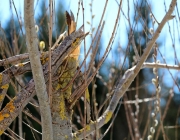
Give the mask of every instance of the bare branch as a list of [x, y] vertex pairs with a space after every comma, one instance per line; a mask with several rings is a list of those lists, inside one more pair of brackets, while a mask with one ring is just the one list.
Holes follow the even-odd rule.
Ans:
[[[35, 94], [35, 86], [34, 79], [33, 79], [29, 81], [29, 83], [23, 88], [22, 88], [20, 92], [0, 111], [0, 136], [6, 130], [18, 115], [29, 102], [31, 99]], [[88, 33], [84, 34], [84, 30], [83, 32], [81, 27], [80, 29], [68, 36], [62, 42], [52, 53], [52, 73], [54, 74], [62, 63], [63, 63], [64, 59], [72, 53], [81, 42]], [[45, 82], [48, 82], [49, 77], [48, 76], [48, 61], [45, 61], [44, 65], [43, 66], [43, 70], [45, 78]], [[71, 45], [78, 37], [79, 39], [79, 43], [76, 45]], [[7, 83], [7, 80], [6, 79], [2, 77], [3, 81], [2, 82], [3, 84]], [[57, 77], [56, 76], [55, 74], [53, 78]], [[46, 58], [47, 57], [43, 58], [46, 59]]]
[[34, 16], [34, 0], [25, 0], [24, 3], [24, 13], [25, 13], [24, 17], [26, 33], [26, 38], [27, 46], [29, 54], [29, 59], [30, 59], [33, 76], [34, 81], [35, 85], [36, 94], [37, 94], [40, 106], [41, 115], [42, 129], [42, 139], [45, 140], [49, 140], [53, 139], [53, 138], [52, 120], [50, 106], [48, 100], [48, 94], [47, 94], [45, 82], [43, 73], [42, 66], [40, 60], [40, 55], [38, 49], [38, 41], [35, 29]]
[[119, 102], [119, 100], [124, 94], [127, 90], [134, 79], [139, 72], [143, 64], [146, 60], [150, 52], [161, 32], [161, 31], [165, 24], [167, 22], [171, 19], [171, 15], [173, 11], [176, 4], [176, 0], [172, 0], [168, 11], [159, 25], [151, 40], [148, 43], [147, 47], [144, 52], [139, 61], [137, 65], [132, 68], [127, 70], [122, 78], [117, 85], [117, 86], [114, 90], [114, 94], [108, 107], [101, 117], [96, 120], [98, 121], [92, 122], [84, 128], [73, 135], [74, 137], [78, 137], [79, 139], [83, 138], [83, 133], [85, 130], [87, 135], [91, 133], [97, 129], [100, 128], [110, 120], [114, 111], [116, 107]]
[[165, 69], [169, 68], [168, 69], [180, 70], [180, 66], [176, 65], [171, 65], [159, 63], [143, 63], [142, 69], [143, 68], [167, 68]]
[[7, 64], [12, 64], [17, 63], [22, 60], [27, 59], [29, 58], [29, 54], [28, 53], [24, 53], [24, 54], [17, 55], [4, 59], [0, 60], [0, 66], [5, 66]]

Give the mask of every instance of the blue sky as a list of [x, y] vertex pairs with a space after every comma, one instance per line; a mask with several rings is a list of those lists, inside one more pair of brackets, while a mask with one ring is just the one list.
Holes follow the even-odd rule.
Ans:
[[[105, 16], [105, 25], [103, 33], [103, 46], [107, 46], [110, 37], [114, 26], [117, 13], [118, 9], [118, 6], [115, 0], [109, 0]], [[162, 42], [162, 47], [160, 48], [161, 52], [167, 61], [168, 64], [174, 64], [174, 51], [172, 51], [172, 41], [169, 33], [169, 29], [167, 24], [166, 24], [159, 37], [158, 40]], [[128, 38], [127, 33], [128, 26], [127, 22], [121, 14], [121, 17], [117, 35], [115, 39], [114, 46], [118, 44], [117, 43], [121, 45], [122, 47], [126, 47]], [[148, 0], [148, 3], [150, 3], [152, 7], [152, 11], [158, 22], [159, 21], [160, 22], [165, 14], [164, 0]], [[5, 27], [7, 21], [14, 12], [14, 7], [12, 11], [11, 11], [8, 0], [4, 1], [0, 3], [0, 17], [1, 27]], [[93, 27], [97, 28], [103, 9], [105, 2], [105, 0], [94, 0], [93, 3], [92, 11], [95, 16], [93, 22]], [[172, 28], [171, 27], [171, 32], [175, 37], [175, 49], [177, 53], [180, 52], [180, 46], [179, 48], [180, 41], [178, 37], [178, 33], [176, 30], [176, 26], [180, 26], [180, 22], [176, 23], [176, 20], [171, 20], [169, 23]], [[64, 4], [64, 9], [68, 11], [71, 9], [74, 14], [76, 19], [76, 15], [78, 8], [78, 0], [66, 0]], [[92, 0], [84, 0], [85, 15], [85, 22], [87, 21], [91, 21], [90, 11], [90, 7], [89, 4]], [[14, 0], [15, 5], [17, 9], [19, 16], [23, 21], [23, 4], [24, 6], [23, 0]], [[171, 85], [172, 87], [173, 83], [172, 79], [169, 74], [166, 69], [163, 78], [169, 80], [164, 80], [165, 85]], [[134, 13], [134, 7], [132, 3], [135, 0], [129, 0], [131, 4], [130, 7], [130, 12], [132, 18]], [[125, 0], [123, 2], [123, 11], [124, 11], [126, 15], [128, 10], [127, 5], [127, 1]], [[77, 27], [78, 26], [79, 28], [83, 23], [82, 18], [79, 18]], [[113, 57], [113, 53], [110, 53], [108, 60], [115, 60], [117, 59]], [[167, 7], [166, 5], [167, 10], [169, 8], [170, 0], [165, 0]], [[85, 24], [85, 30], [88, 31], [90, 30], [90, 26], [87, 24]], [[177, 71], [172, 71], [173, 75], [175, 76], [177, 75]], [[80, 8], [80, 13], [79, 17], [82, 17], [82, 11]], [[180, 9], [180, 5], [178, 2], [178, 9]], [[159, 56], [160, 61], [163, 62], [161, 57]], [[39, 12], [38, 11], [38, 6], [37, 8], [35, 13]], [[35, 0], [35, 6], [37, 2], [38, 1], [37, 0]], [[178, 55], [178, 59], [180, 60], [180, 55]], [[88, 47], [89, 45], [87, 40], [87, 45]], [[43, 0], [39, 0], [38, 2], [40, 2]], [[58, 5], [56, 5], [56, 8], [58, 8]], [[113, 51], [114, 49], [118, 49], [113, 47]], [[15, 13], [14, 16], [15, 17], [16, 17]], [[172, 25], [174, 25], [174, 29]], [[154, 27], [157, 27], [157, 23], [156, 26]], [[175, 90], [177, 91], [176, 87]]]
[[[112, 31], [115, 21], [118, 9], [118, 6], [115, 0], [109, 0], [105, 16], [105, 31], [102, 32], [104, 32], [103, 37], [108, 38], [111, 36]], [[151, 0], [147, 1], [152, 5], [153, 14], [154, 14], [156, 18], [159, 22], [163, 19], [162, 18], [165, 13], [164, 6], [164, 0]], [[93, 23], [94, 27], [97, 27], [98, 24], [103, 10], [104, 5], [106, 0], [94, 0], [93, 3], [93, 7], [92, 9], [95, 16]], [[0, 5], [0, 11], [1, 23], [2, 27], [5, 26], [6, 22], [9, 18], [10, 17], [12, 12], [10, 8], [9, 1], [3, 1], [3, 4]], [[78, 0], [66, 0], [64, 4], [65, 8], [64, 9], [68, 11], [71, 9], [76, 17], [77, 10], [78, 4]], [[85, 15], [85, 21], [91, 21], [90, 14], [90, 8], [89, 4], [92, 0], [84, 0]], [[19, 14], [22, 18], [23, 20], [23, 6], [24, 4], [23, 0], [14, 0], [15, 5]], [[127, 22], [125, 25], [125, 20], [120, 20], [120, 26], [121, 28], [119, 29], [120, 33], [118, 34], [122, 35], [125, 31], [126, 34]], [[127, 42], [127, 36], [121, 36], [119, 42], [121, 42], [122, 46], [125, 46]], [[132, 5], [133, 0], [130, 0], [130, 9], [131, 17], [133, 17], [133, 12], [134, 8], [133, 3]], [[123, 10], [126, 14], [127, 12], [127, 1], [125, 0], [123, 2]], [[82, 26], [82, 18], [79, 18], [78, 22], [78, 26]], [[166, 5], [169, 5], [170, 1], [171, 0], [166, 0]], [[163, 36], [164, 32], [166, 32], [166, 28], [165, 30], [164, 28], [162, 34], [159, 39]], [[86, 30], [89, 31], [89, 25], [86, 24]], [[82, 13], [80, 9], [80, 15], [78, 16], [82, 17]], [[35, 5], [37, 4], [37, 0], [35, 0]], [[38, 0], [39, 4], [42, 0]], [[108, 40], [103, 43], [108, 43]], [[58, 5], [56, 5], [56, 8], [58, 8]], [[14, 12], [14, 8], [12, 8], [13, 10], [13, 14]], [[36, 12], [39, 9], [37, 8]], [[122, 17], [121, 19], [124, 17], [120, 16]]]

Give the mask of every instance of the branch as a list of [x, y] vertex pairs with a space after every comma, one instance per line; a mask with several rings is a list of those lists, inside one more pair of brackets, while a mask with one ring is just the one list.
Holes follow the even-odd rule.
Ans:
[[76, 133], [73, 134], [73, 137], [76, 138], [82, 139], [84, 135], [83, 135], [85, 130], [86, 135], [87, 135], [100, 128], [110, 120], [114, 111], [116, 107], [119, 102], [119, 100], [124, 94], [127, 90], [137, 75], [142, 67], [144, 62], [145, 62], [151, 50], [160, 34], [162, 29], [167, 21], [169, 21], [173, 16], [171, 15], [174, 9], [177, 0], [172, 0], [170, 7], [168, 11], [159, 25], [153, 37], [148, 43], [147, 47], [144, 52], [139, 61], [137, 65], [132, 68], [127, 70], [122, 78], [117, 85], [117, 86], [114, 90], [114, 94], [108, 107], [101, 117], [100, 117], [96, 120], [98, 121], [92, 122], [84, 128]]
[[14, 77], [15, 76], [20, 75], [31, 70], [30, 63], [28, 62], [26, 63], [21, 63], [17, 65], [14, 65], [9, 68], [5, 69], [1, 74], [0, 72], [0, 92], [1, 90], [0, 95], [0, 109], [4, 100], [4, 98], [8, 89], [10, 81], [10, 79]]
[[145, 68], [164, 68], [169, 69], [180, 70], [180, 66], [176, 65], [171, 65], [159, 63], [143, 63], [142, 69]]
[[[35, 94], [35, 86], [34, 79], [31, 79], [28, 84], [23, 88], [21, 90], [0, 112], [0, 134], [1, 136], [4, 132], [10, 125], [18, 115], [29, 102], [31, 99]], [[58, 68], [61, 66], [67, 56], [69, 56], [76, 48], [86, 36], [89, 33], [84, 34], [84, 31], [82, 31], [82, 26], [80, 29], [75, 32], [65, 38], [62, 42], [52, 53], [51, 60], [52, 58], [52, 65], [51, 63], [52, 70], [52, 74], [55, 76], [52, 78], [56, 78], [58, 76], [53, 74], [56, 73]], [[46, 84], [47, 83], [49, 79], [48, 74], [49, 73], [48, 68], [48, 62], [46, 57], [41, 57], [45, 59], [44, 61], [43, 59], [43, 68], [45, 80]], [[78, 44], [74, 45], [70, 45], [74, 43], [77, 38], [79, 38], [79, 40]], [[5, 84], [7, 80], [4, 79], [4, 76], [3, 79], [2, 83]], [[14, 71], [17, 75], [19, 73], [18, 69], [17, 68], [17, 73]], [[27, 67], [27, 70], [31, 69]]]
[[42, 67], [40, 60], [40, 55], [38, 49], [38, 41], [35, 29], [34, 18], [34, 10], [33, 8], [34, 4], [34, 0], [25, 0], [24, 3], [24, 13], [25, 13], [24, 17], [26, 33], [26, 41], [29, 54], [29, 59], [30, 59], [33, 76], [33, 77], [35, 84], [35, 88], [38, 99], [40, 106], [41, 115], [42, 129], [42, 139], [45, 140], [49, 140], [53, 139], [53, 138], [52, 119], [51, 114], [50, 106], [48, 101], [48, 97], [47, 93], [46, 88], [44, 77]]
[[0, 66], [4, 66], [8, 64], [18, 63], [18, 62], [22, 60], [27, 59], [29, 58], [29, 54], [27, 53], [23, 53], [25, 54], [21, 54], [17, 55], [7, 58], [0, 60]]

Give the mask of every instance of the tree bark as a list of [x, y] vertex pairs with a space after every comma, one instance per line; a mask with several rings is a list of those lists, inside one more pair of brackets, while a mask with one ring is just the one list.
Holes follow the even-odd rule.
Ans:
[[48, 100], [48, 94], [47, 94], [45, 82], [43, 73], [42, 66], [40, 60], [40, 54], [38, 50], [38, 42], [37, 35], [35, 30], [34, 17], [34, 0], [25, 0], [24, 3], [24, 17], [26, 33], [26, 41], [29, 54], [29, 59], [30, 59], [33, 76], [33, 77], [35, 84], [35, 88], [38, 99], [40, 106], [41, 117], [42, 127], [42, 139], [45, 140], [53, 140], [52, 121], [50, 106]]

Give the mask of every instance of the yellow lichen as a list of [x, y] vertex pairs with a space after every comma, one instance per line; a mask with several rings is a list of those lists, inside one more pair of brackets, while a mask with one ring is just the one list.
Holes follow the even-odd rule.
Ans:
[[69, 100], [67, 99], [69, 99], [71, 94], [71, 90], [72, 86], [70, 86], [66, 91], [64, 95], [65, 99]]
[[1, 94], [0, 97], [0, 101], [2, 101], [4, 99], [5, 95], [3, 94]]
[[68, 139], [68, 137], [69, 136], [65, 135], [65, 139]]
[[0, 111], [0, 121], [4, 120], [4, 117], [2, 113]]
[[46, 58], [41, 59], [41, 63], [44, 64], [49, 60], [47, 56]]
[[84, 128], [83, 128], [79, 130], [78, 129], [78, 133], [80, 133], [84, 131]]
[[67, 118], [65, 114], [66, 109], [65, 111], [65, 105], [64, 98], [63, 94], [60, 94], [60, 107], [59, 105], [60, 111], [60, 116], [62, 120], [66, 119]]
[[46, 63], [49, 59], [47, 56], [45, 59]]
[[[74, 58], [70, 58], [70, 57], [66, 59], [68, 60], [65, 60], [63, 64], [59, 67], [57, 73], [59, 77], [58, 76], [55, 83], [53, 83], [53, 88], [54, 90], [59, 92], [58, 98], [59, 106], [59, 110], [58, 108], [60, 116], [61, 120], [68, 119], [69, 115], [68, 113], [68, 116], [67, 116], [65, 100], [68, 100], [71, 94], [72, 88], [72, 84], [73, 83], [69, 84], [71, 81], [75, 73], [76, 69], [77, 62], [76, 61]], [[55, 97], [56, 99], [57, 101], [57, 97]], [[60, 91], [63, 90], [63, 92]], [[42, 59], [41, 60], [42, 62]]]
[[41, 55], [41, 59], [40, 57], [41, 63], [41, 64], [45, 64], [49, 59], [48, 57], [45, 57], [45, 53], [42, 52]]
[[[61, 85], [61, 88], [65, 88], [67, 86], [67, 82], [64, 80]], [[66, 80], [67, 80], [67, 79], [66, 78]]]
[[0, 112], [0, 121], [4, 120], [4, 118], [6, 118], [10, 116], [8, 113], [2, 114], [4, 113]]
[[57, 84], [55, 88], [56, 91], [60, 89], [61, 85], [62, 84]]
[[0, 130], [0, 135], [2, 135], [4, 131]]
[[13, 106], [13, 101], [10, 101], [6, 106], [9, 110], [10, 112], [14, 112], [15, 108], [14, 104]]
[[23, 63], [19, 63], [18, 65], [19, 67], [23, 67], [25, 65]]
[[97, 122], [95, 121], [90, 120], [90, 124], [95, 124]]
[[77, 137], [76, 133], [73, 133], [73, 137], [76, 138], [77, 138]]
[[6, 84], [2, 86], [1, 85], [1, 89], [8, 89], [9, 85], [10, 84]]
[[86, 125], [85, 128], [86, 131], [89, 131], [90, 129], [90, 125]]
[[4, 117], [6, 118], [10, 116], [10, 115], [6, 113], [7, 114], [3, 114]]
[[88, 88], [85, 90], [86, 99], [89, 103], [90, 101], [90, 100]]
[[76, 133], [73, 133], [74, 140], [79, 140], [79, 138], [78, 138]]
[[[90, 121], [90, 124], [85, 126], [85, 127], [79, 130], [78, 129], [78, 133], [82, 133], [84, 131], [89, 131], [91, 129], [91, 125], [97, 122], [95, 121]], [[76, 139], [76, 132], [74, 136]]]
[[91, 129], [90, 125], [86, 125], [85, 127], [79, 130], [78, 129], [78, 133], [82, 133], [84, 131], [89, 131]]
[[72, 46], [76, 46], [79, 45], [80, 39], [81, 38], [76, 38], [76, 39], [72, 44]]
[[0, 73], [0, 85], [2, 82], [2, 73]]
[[113, 113], [110, 111], [109, 110], [105, 116], [105, 123], [107, 123], [111, 118]]

